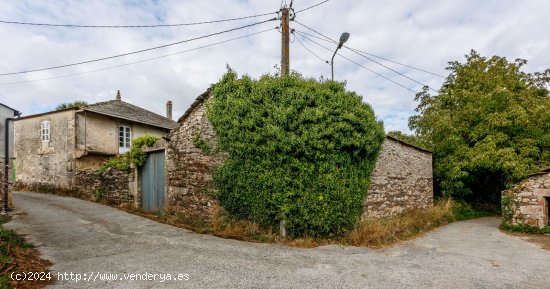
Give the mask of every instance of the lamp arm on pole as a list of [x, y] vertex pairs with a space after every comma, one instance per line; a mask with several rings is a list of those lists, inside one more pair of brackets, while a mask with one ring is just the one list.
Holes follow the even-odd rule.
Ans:
[[331, 78], [333, 82], [334, 80], [334, 65], [333, 67], [334, 62], [334, 58], [337, 52], [340, 47], [340, 45], [334, 52], [331, 59]]

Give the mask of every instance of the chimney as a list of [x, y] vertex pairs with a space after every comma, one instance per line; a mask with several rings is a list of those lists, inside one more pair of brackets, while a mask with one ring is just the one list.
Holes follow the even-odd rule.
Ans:
[[121, 101], [121, 99], [120, 90], [117, 90], [116, 101]]
[[172, 101], [167, 101], [166, 106], [166, 117], [171, 120], [172, 120]]

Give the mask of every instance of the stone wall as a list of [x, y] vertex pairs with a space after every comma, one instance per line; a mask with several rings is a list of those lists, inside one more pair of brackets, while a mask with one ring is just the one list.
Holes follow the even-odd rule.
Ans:
[[[223, 163], [224, 157], [219, 154], [208, 154], [199, 148], [194, 140], [198, 137], [210, 147], [212, 151], [216, 151], [217, 139], [213, 128], [208, 120], [203, 102], [209, 100], [206, 92], [198, 98], [178, 121], [178, 126], [170, 132], [170, 141], [167, 146], [166, 159], [167, 190], [165, 203], [166, 209], [181, 212], [192, 218], [197, 218], [207, 222], [211, 220], [213, 214], [219, 210], [219, 203], [207, 193], [215, 189], [212, 180], [213, 169]], [[412, 208], [427, 208], [433, 206], [432, 153], [425, 150], [411, 146], [389, 136], [385, 141], [372, 178], [369, 194], [364, 203], [364, 212], [363, 217], [385, 217], [395, 215]]]
[[215, 152], [216, 140], [216, 134], [206, 115], [206, 109], [203, 104], [207, 95], [205, 94], [197, 99], [188, 112], [180, 119], [177, 127], [170, 132], [170, 141], [167, 146], [166, 155], [166, 172], [167, 190], [165, 198], [165, 210], [181, 212], [188, 217], [210, 223], [213, 214], [219, 210], [219, 202], [207, 194], [214, 189], [212, 177], [213, 169], [224, 160], [219, 155], [207, 154], [200, 148], [196, 146], [197, 140], [201, 140]]
[[550, 194], [550, 169], [530, 176], [510, 189], [502, 192], [502, 202], [503, 222], [514, 224], [525, 224], [540, 227], [548, 226], [548, 210]]
[[111, 168], [103, 174], [98, 174], [95, 169], [79, 170], [75, 172], [74, 177], [73, 193], [75, 197], [96, 201], [103, 201], [111, 205], [117, 205], [134, 203], [135, 195], [131, 187], [135, 180], [135, 174], [133, 171], [129, 172], [119, 170], [115, 168]]
[[393, 216], [407, 210], [418, 208], [427, 208], [433, 206], [433, 186], [432, 163], [432, 153], [412, 146], [391, 137], [387, 137], [383, 144], [379, 157], [376, 163], [375, 169], [371, 177], [371, 182], [367, 197], [364, 202], [364, 210], [362, 218], [376, 218]]
[[0, 185], [1, 183], [0, 192], [0, 207], [3, 206], [3, 200], [5, 187], [5, 183], [7, 180], [8, 184], [8, 208], [12, 208], [12, 200], [13, 182], [13, 178], [11, 177], [12, 171], [12, 165], [10, 161], [8, 180], [4, 179], [4, 160], [0, 159]]

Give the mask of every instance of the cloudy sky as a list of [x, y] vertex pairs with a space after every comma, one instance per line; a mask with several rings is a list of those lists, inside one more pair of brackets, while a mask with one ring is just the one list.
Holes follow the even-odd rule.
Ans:
[[[550, 0], [448, 0], [444, 1], [426, 0], [399, 1], [395, 0], [331, 0], [316, 7], [296, 14], [295, 20], [333, 39], [338, 39], [343, 31], [351, 33], [347, 46], [444, 76], [448, 74], [445, 69], [448, 61], [461, 60], [473, 48], [485, 56], [500, 55], [510, 59], [523, 58], [529, 61], [526, 71], [540, 71], [550, 67], [550, 39], [548, 35]], [[280, 22], [272, 21], [247, 28], [142, 53], [70, 67], [27, 73], [0, 76], [0, 102], [17, 109], [28, 115], [52, 110], [58, 103], [82, 100], [90, 103], [114, 99], [117, 89], [121, 90], [123, 100], [163, 114], [166, 101], [173, 100], [175, 118], [182, 114], [195, 97], [219, 79], [229, 65], [239, 73], [257, 77], [265, 73], [274, 73], [280, 64], [280, 34], [275, 28]], [[263, 21], [278, 16], [274, 13], [265, 16], [211, 24], [154, 28], [74, 28], [21, 25], [0, 23], [0, 74], [6, 74], [50, 67], [97, 59], [190, 39]], [[78, 0], [0, 0], [0, 21], [87, 25], [149, 25], [187, 23], [242, 17], [279, 11], [282, 0], [221, 0], [215, 1], [193, 0], [154, 1]], [[409, 79], [343, 48], [341, 54], [363, 66], [359, 66], [339, 56], [335, 58], [335, 79], [347, 82], [348, 89], [358, 92], [374, 109], [377, 117], [384, 120], [386, 130], [407, 130], [407, 120], [416, 106], [413, 93], [422, 87], [417, 82], [439, 88], [444, 78], [376, 58], [372, 58], [409, 77]], [[290, 45], [291, 69], [310, 77], [330, 77], [330, 66], [321, 60], [329, 60], [332, 53], [297, 34]], [[323, 0], [294, 0], [293, 7], [296, 11], [315, 5]], [[179, 52], [267, 30], [262, 33], [217, 45], [185, 52]], [[290, 26], [298, 32], [315, 33], [292, 21]], [[319, 43], [333, 50], [335, 45], [310, 37]], [[300, 41], [316, 55], [301, 46]]]

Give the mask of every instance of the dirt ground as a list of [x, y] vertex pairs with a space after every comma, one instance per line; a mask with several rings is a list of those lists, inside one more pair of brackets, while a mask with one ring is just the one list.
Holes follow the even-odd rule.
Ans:
[[504, 232], [509, 235], [518, 237], [525, 241], [535, 244], [539, 246], [543, 249], [550, 251], [550, 234], [539, 235], [520, 233]]

